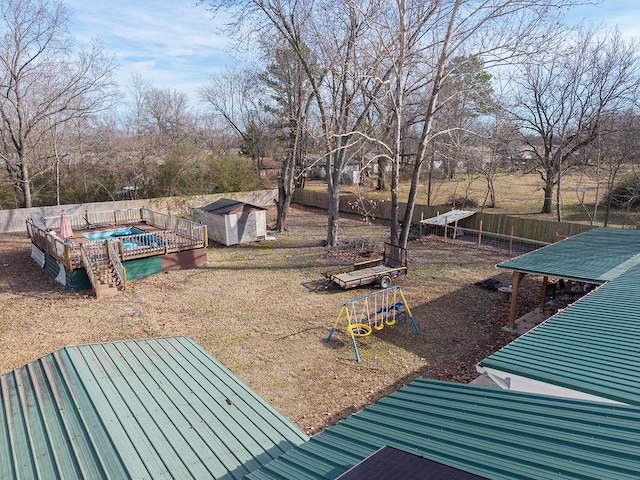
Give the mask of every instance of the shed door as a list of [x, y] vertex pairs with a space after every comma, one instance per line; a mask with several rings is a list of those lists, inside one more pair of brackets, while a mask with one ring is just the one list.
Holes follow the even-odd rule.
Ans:
[[255, 212], [250, 210], [245, 210], [238, 214], [237, 230], [238, 234], [238, 243], [252, 242], [256, 241], [257, 237], [256, 230], [256, 219]]

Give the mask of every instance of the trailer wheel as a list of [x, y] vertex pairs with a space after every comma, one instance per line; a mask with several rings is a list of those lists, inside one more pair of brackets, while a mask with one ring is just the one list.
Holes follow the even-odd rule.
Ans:
[[383, 275], [379, 280], [379, 284], [382, 289], [385, 289], [390, 287], [392, 280], [390, 276], [388, 275]]

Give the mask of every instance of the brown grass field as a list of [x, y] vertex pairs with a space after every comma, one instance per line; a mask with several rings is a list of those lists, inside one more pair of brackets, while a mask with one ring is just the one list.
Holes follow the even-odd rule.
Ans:
[[[485, 211], [492, 213], [526, 216], [553, 221], [557, 219], [554, 193], [552, 214], [540, 214], [543, 201], [542, 181], [537, 173], [503, 173], [496, 176], [494, 180], [494, 186], [496, 193], [496, 207]], [[606, 191], [601, 180], [599, 187], [592, 172], [591, 176], [578, 173], [568, 174], [562, 179], [561, 190], [561, 202], [562, 220], [569, 222], [590, 223], [595, 214], [594, 225], [602, 226], [604, 211], [603, 201]], [[483, 176], [476, 175], [459, 175], [455, 179], [436, 180], [432, 188], [433, 194], [432, 205], [451, 207], [448, 201], [452, 195], [470, 198], [482, 206], [486, 195], [487, 183]], [[636, 212], [611, 212], [609, 226], [640, 227], [640, 218]], [[342, 193], [360, 194], [369, 198], [390, 201], [390, 191], [380, 192], [368, 186], [358, 187], [346, 185], [342, 187]], [[417, 203], [425, 205], [427, 196], [426, 185], [421, 184], [418, 191]], [[403, 202], [408, 196], [409, 183], [403, 183], [400, 187], [400, 198]], [[321, 182], [307, 182], [307, 188], [322, 190], [326, 190], [326, 186]], [[600, 202], [596, 210], [596, 201]]]
[[[323, 273], [329, 266], [348, 265], [363, 258], [366, 253], [352, 246], [359, 240], [380, 250], [389, 233], [387, 224], [366, 224], [357, 216], [342, 215], [339, 225], [343, 248], [329, 249], [321, 245], [326, 235], [326, 212], [292, 207], [288, 230], [275, 236], [277, 240], [232, 247], [209, 246], [207, 267], [163, 274], [132, 281], [128, 290], [119, 296], [98, 301], [90, 292], [65, 291], [30, 259], [30, 244], [25, 234], [0, 234], [0, 373], [4, 373], [67, 345], [186, 334], [197, 342], [308, 433], [312, 433], [378, 399], [418, 376], [466, 382], [476, 377], [475, 364], [514, 337], [501, 329], [508, 319], [509, 304], [498, 294], [473, 285], [489, 276], [510, 284], [510, 275], [494, 268], [494, 264], [507, 258], [508, 251], [426, 236], [409, 242], [409, 273], [398, 280], [422, 334], [417, 336], [410, 324], [391, 326], [358, 341], [362, 361], [357, 363], [347, 336], [338, 332], [329, 343], [325, 340], [344, 301], [375, 290], [367, 287], [355, 290], [323, 289]], [[519, 300], [519, 310], [522, 315], [537, 306], [541, 280], [526, 276]], [[269, 211], [269, 221], [273, 221], [275, 211]]]

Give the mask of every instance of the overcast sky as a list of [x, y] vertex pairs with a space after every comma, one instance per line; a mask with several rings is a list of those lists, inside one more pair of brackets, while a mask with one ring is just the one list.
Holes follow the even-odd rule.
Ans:
[[[120, 65], [118, 78], [123, 89], [130, 80], [132, 73], [137, 73], [156, 87], [169, 88], [188, 93], [195, 103], [197, 89], [208, 82], [211, 73], [224, 67], [230, 60], [228, 45], [225, 38], [216, 33], [216, 24], [203, 6], [194, 7], [195, 0], [65, 0], [71, 12], [71, 33], [80, 44], [88, 44], [91, 39], [99, 39], [107, 50], [115, 54]], [[640, 0], [604, 0], [601, 6], [584, 6], [576, 10], [573, 19], [585, 18], [595, 24], [603, 23], [609, 26], [617, 25], [625, 35], [640, 37]]]

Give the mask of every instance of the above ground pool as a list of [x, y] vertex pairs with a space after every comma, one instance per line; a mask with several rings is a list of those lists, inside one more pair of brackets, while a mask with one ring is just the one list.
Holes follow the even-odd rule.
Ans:
[[82, 235], [86, 238], [93, 241], [103, 240], [113, 238], [130, 235], [141, 234], [146, 232], [134, 227], [130, 227], [128, 228], [123, 228], [114, 230], [110, 230], [100, 231], [89, 233], [83, 233]]

